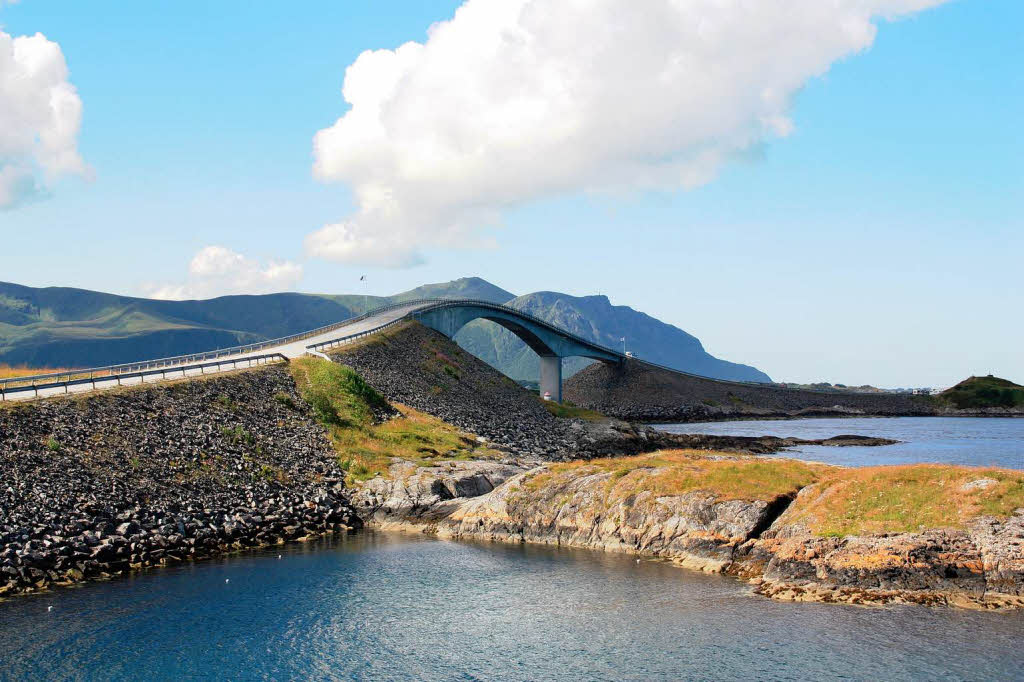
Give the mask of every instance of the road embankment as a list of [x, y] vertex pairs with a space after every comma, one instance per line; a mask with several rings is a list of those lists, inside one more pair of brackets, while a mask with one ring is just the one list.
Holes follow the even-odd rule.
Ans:
[[143, 567], [197, 560], [246, 548], [264, 546], [346, 530], [361, 524], [349, 505], [343, 485], [345, 474], [322, 427], [299, 395], [286, 367], [268, 367], [200, 379], [8, 406], [0, 410], [0, 595], [34, 591], [54, 586], [121, 575]]
[[805, 391], [764, 385], [731, 383], [679, 374], [634, 361], [628, 361], [620, 365], [593, 364], [566, 381], [563, 392], [566, 399], [580, 407], [595, 410], [620, 419], [644, 422], [687, 422], [747, 418], [775, 418], [822, 416], [931, 416], [941, 411], [929, 397], [898, 394]]

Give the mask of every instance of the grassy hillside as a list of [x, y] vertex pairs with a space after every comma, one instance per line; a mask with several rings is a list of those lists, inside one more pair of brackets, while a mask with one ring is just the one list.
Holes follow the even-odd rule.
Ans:
[[163, 301], [120, 296], [70, 288], [33, 288], [0, 282], [0, 362], [35, 367], [78, 367], [108, 364], [208, 350], [278, 337], [345, 319], [353, 315], [351, 308], [325, 297], [291, 293], [256, 296], [229, 296], [203, 301]]
[[[626, 306], [613, 306], [606, 296], [575, 297], [555, 292], [540, 292], [516, 298], [507, 304], [571, 331], [583, 337], [612, 348], [622, 349], [621, 337], [626, 337], [626, 347], [643, 359], [692, 373], [729, 380], [769, 382], [769, 376], [750, 366], [720, 360], [707, 353], [697, 338], [680, 329]], [[497, 325], [486, 321], [476, 321], [463, 328], [455, 338], [460, 345], [517, 380], [533, 380], [539, 376], [539, 361], [536, 355], [512, 333]], [[562, 372], [569, 377], [590, 363], [578, 357], [567, 360]]]
[[940, 401], [961, 409], [972, 409], [992, 407], [1024, 407], [1024, 387], [1007, 380], [988, 375], [984, 377], [971, 377], [948, 389], [937, 396]]
[[[418, 466], [429, 466], [440, 460], [492, 458], [500, 457], [501, 453], [482, 445], [473, 437], [434, 417], [402, 405], [392, 406], [349, 367], [317, 358], [303, 358], [290, 363], [289, 368], [303, 399], [311, 406], [318, 421], [327, 429], [349, 483], [366, 480], [379, 475], [387, 476], [393, 458], [414, 462]], [[278, 400], [288, 400], [283, 394]]]

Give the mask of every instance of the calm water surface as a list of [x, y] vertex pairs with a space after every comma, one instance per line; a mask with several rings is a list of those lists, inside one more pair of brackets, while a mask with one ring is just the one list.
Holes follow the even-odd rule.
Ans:
[[133, 578], [0, 603], [0, 679], [404, 679], [443, 680], [882, 679], [1020, 679], [1024, 668], [1024, 614], [975, 612], [914, 607], [872, 608], [777, 603], [751, 596], [743, 583], [620, 555], [539, 547], [444, 542], [415, 536], [367, 532], [341, 540], [248, 555], [176, 569], [150, 571]]
[[852, 434], [883, 437], [903, 441], [897, 445], [878, 447], [848, 447], [804, 446], [785, 451], [787, 456], [808, 459], [846, 466], [860, 466], [925, 462], [1024, 469], [1024, 418], [909, 418], [819, 418], [788, 420], [737, 421], [657, 425], [659, 429], [676, 433], [696, 433], [720, 435], [754, 436], [769, 435], [810, 439], [821, 439], [844, 434]]

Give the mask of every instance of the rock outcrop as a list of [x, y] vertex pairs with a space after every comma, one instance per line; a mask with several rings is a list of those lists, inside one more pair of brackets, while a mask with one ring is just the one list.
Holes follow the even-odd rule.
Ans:
[[0, 594], [37, 590], [53, 585], [122, 574], [138, 567], [199, 559], [234, 550], [305, 538], [362, 525], [350, 506], [343, 485], [345, 475], [325, 434], [297, 393], [287, 369], [277, 366], [170, 384], [102, 392], [82, 398], [52, 399], [0, 409]]
[[[781, 600], [868, 604], [906, 603], [984, 608], [1024, 608], [1024, 509], [1010, 519], [978, 518], [965, 529], [841, 537], [816, 536], [784, 515], [796, 495], [783, 493], [767, 500], [722, 499], [709, 491], [696, 490], [677, 495], [657, 495], [647, 489], [615, 500], [608, 496], [618, 474], [581, 468], [579, 475], [542, 476], [547, 466], [541, 463], [450, 463], [426, 468], [394, 469], [399, 481], [377, 479], [355, 494], [360, 507], [372, 510], [366, 518], [380, 527], [414, 529], [448, 538], [551, 544], [590, 548], [664, 558], [690, 569], [729, 574], [753, 583], [758, 594]], [[482, 475], [487, 483], [459, 485], [453, 481], [477, 480]]]
[[797, 526], [785, 525], [785, 518], [744, 549], [748, 552], [731, 570], [753, 577], [759, 593], [781, 600], [862, 603], [909, 603], [962, 606], [979, 608], [1024, 607], [1024, 509], [1008, 520], [985, 517], [976, 520], [965, 529], [933, 530], [872, 536], [818, 537]]

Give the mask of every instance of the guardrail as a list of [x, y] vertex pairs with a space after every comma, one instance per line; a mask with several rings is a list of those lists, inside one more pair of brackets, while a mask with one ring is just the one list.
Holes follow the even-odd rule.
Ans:
[[197, 370], [204, 375], [206, 369], [216, 367], [220, 372], [223, 365], [231, 364], [233, 369], [237, 369], [240, 363], [247, 363], [244, 367], [250, 367], [268, 364], [272, 361], [281, 361], [288, 362], [288, 358], [280, 352], [258, 355], [219, 360], [211, 362], [180, 365], [169, 367], [103, 375], [78, 376], [74, 378], [10, 387], [0, 384], [0, 401], [6, 401], [10, 395], [32, 391], [37, 398], [40, 390], [64, 387], [64, 394], [69, 393], [72, 386], [90, 384], [94, 391], [97, 387], [97, 382], [115, 382], [119, 387], [123, 380], [138, 378], [144, 383], [147, 376], [161, 375], [164, 380], [168, 378], [168, 373], [175, 374], [180, 372], [182, 377], [188, 376], [188, 372]]
[[306, 351], [320, 351], [351, 343], [359, 339], [379, 332], [404, 322], [409, 316], [403, 316], [372, 329], [341, 337], [320, 342], [306, 346]]

